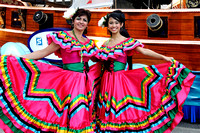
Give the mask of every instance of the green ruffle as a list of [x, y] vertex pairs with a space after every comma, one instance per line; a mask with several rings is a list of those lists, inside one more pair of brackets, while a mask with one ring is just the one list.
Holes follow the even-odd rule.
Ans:
[[192, 71], [188, 70], [190, 69], [184, 68], [181, 72], [177, 79], [178, 80], [178, 84], [172, 88], [171, 92], [170, 90], [170, 95], [176, 104], [176, 107], [169, 111], [168, 114], [168, 115], [171, 120], [166, 124], [159, 129], [154, 131], [156, 133], [161, 133], [167, 130], [171, 125], [175, 117], [179, 111], [178, 104], [178, 102], [176, 96], [181, 90], [181, 85], [184, 79], [186, 79], [189, 74]]
[[0, 106], [0, 118], [11, 130], [15, 133], [22, 133], [24, 132], [20, 130], [16, 127], [14, 125], [10, 119], [5, 115], [4, 114], [2, 111], [2, 109]]
[[[5, 115], [4, 114], [2, 111], [2, 109], [0, 106], [0, 118], [11, 130], [15, 133], [25, 133], [16, 127], [14, 125], [10, 119]], [[91, 126], [78, 130], [72, 129], [65, 130], [64, 132], [81, 133], [84, 133], [88, 130], [93, 130], [92, 125], [94, 124], [92, 123], [91, 122]]]

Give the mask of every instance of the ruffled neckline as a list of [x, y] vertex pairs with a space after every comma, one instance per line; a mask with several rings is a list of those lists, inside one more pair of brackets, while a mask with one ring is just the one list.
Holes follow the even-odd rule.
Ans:
[[105, 42], [100, 48], [100, 50], [97, 56], [97, 58], [104, 60], [108, 60], [109, 58], [113, 59], [117, 59], [120, 56], [132, 56], [134, 52], [133, 52], [136, 47], [139, 46], [143, 47], [144, 45], [140, 43], [140, 42], [133, 38], [128, 38], [124, 40], [117, 44], [113, 46], [106, 46]]
[[[58, 45], [60, 45], [61, 49], [63, 49], [67, 52], [77, 51], [82, 51], [83, 56], [92, 56], [98, 52], [98, 48], [94, 42], [93, 40], [89, 39], [86, 37], [87, 39], [87, 41], [83, 42], [79, 42], [76, 38], [72, 36], [66, 31], [55, 31], [57, 32], [53, 32], [47, 35], [48, 43], [49, 44], [51, 44], [53, 42]], [[60, 50], [59, 50], [55, 52], [56, 55], [60, 57], [61, 57], [61, 55]], [[78, 53], [82, 54], [80, 52]]]
[[79, 41], [74, 37], [69, 34], [68, 31], [62, 31], [65, 32], [70, 38], [71, 36], [72, 40], [76, 40], [76, 42], [78, 42], [82, 44], [83, 45], [87, 43], [89, 43], [90, 39], [86, 38], [88, 37], [83, 37], [87, 39], [87, 41], [83, 42]]
[[[132, 38], [130, 37], [128, 38], [127, 38], [124, 40], [112, 46], [108, 46], [104, 44], [103, 43], [102, 47], [113, 48], [117, 46], [122, 45], [122, 44]], [[108, 41], [109, 41], [109, 40], [108, 39]], [[107, 42], [106, 41], [106, 43], [107, 43]]]

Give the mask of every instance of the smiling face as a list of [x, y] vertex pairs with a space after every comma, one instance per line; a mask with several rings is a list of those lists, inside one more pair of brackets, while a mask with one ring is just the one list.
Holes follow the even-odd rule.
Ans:
[[78, 16], [74, 19], [73, 24], [74, 24], [74, 28], [75, 28], [80, 31], [84, 31], [88, 25], [88, 19], [86, 15], [81, 15], [83, 16]]
[[115, 19], [111, 17], [110, 17], [108, 21], [108, 29], [112, 34], [116, 34], [116, 33], [120, 32], [120, 29], [123, 25], [123, 23], [121, 23]]

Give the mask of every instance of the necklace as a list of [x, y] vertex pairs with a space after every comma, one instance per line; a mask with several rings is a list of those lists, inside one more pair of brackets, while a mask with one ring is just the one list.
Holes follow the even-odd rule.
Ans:
[[81, 42], [79, 40], [76, 35], [74, 31], [74, 30], [73, 28], [72, 32], [74, 36], [78, 41], [80, 43], [81, 49], [81, 64], [83, 60], [82, 45]]
[[111, 38], [109, 38], [106, 43], [106, 47], [107, 47], [109, 42], [110, 42]]

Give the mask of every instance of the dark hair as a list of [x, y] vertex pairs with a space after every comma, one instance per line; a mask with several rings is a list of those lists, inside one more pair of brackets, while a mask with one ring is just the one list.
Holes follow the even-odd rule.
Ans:
[[78, 9], [73, 16], [72, 18], [73, 22], [74, 20], [77, 16], [79, 17], [85, 15], [87, 16], [88, 22], [89, 23], [91, 18], [91, 14], [89, 10], [83, 9]]
[[[107, 28], [108, 24], [109, 18], [111, 18], [111, 17], [120, 22], [121, 23], [123, 23], [123, 26], [120, 30], [120, 34], [123, 36], [129, 38], [127, 37], [131, 37], [130, 36], [126, 29], [125, 28], [125, 17], [124, 13], [120, 10], [116, 10], [114, 11], [109, 14], [108, 14], [105, 25]], [[111, 34], [112, 36], [112, 33]]]
[[[126, 19], [125, 21], [125, 16], [123, 12], [120, 10], [116, 10], [114, 11], [107, 16], [106, 22], [105, 26], [108, 26], [108, 22], [110, 17], [111, 17], [120, 22], [121, 23], [123, 23], [123, 26], [120, 30], [120, 34], [125, 37], [127, 38], [131, 37], [130, 36], [126, 29], [125, 28], [125, 23]], [[132, 70], [132, 56], [128, 56], [127, 58], [127, 62], [129, 66], [129, 70]], [[111, 31], [110, 34], [112, 35]]]
[[[85, 15], [87, 16], [88, 22], [89, 23], [91, 19], [91, 14], [89, 10], [83, 9], [78, 9], [72, 17], [72, 21], [74, 21], [76, 17], [79, 17]], [[86, 28], [83, 33], [83, 34], [87, 34], [87, 28]], [[75, 28], [74, 27], [74, 26], [71, 22], [71, 29]]]

